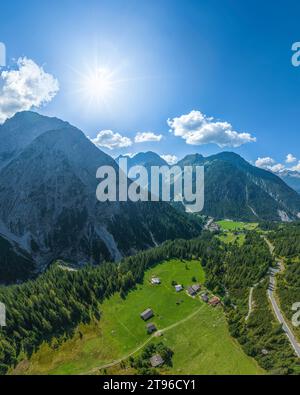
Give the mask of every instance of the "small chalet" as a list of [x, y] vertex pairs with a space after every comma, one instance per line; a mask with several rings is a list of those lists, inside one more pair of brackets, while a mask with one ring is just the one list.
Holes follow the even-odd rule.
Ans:
[[189, 295], [192, 296], [194, 296], [200, 291], [201, 287], [199, 284], [196, 284], [192, 285], [192, 286], [187, 289], [189, 290], [187, 290]]
[[154, 315], [153, 311], [149, 308], [147, 309], [143, 312], [140, 314], [142, 315], [140, 315], [143, 320], [145, 320], [145, 321], [154, 316]]
[[174, 286], [176, 287], [175, 288], [176, 292], [179, 292], [183, 290], [183, 286], [179, 284]]
[[152, 367], [158, 367], [162, 365], [163, 365], [164, 361], [160, 355], [158, 354], [155, 355], [150, 358], [150, 362]]
[[199, 292], [201, 288], [200, 284], [195, 284], [193, 285], [192, 286], [193, 290], [197, 293]]
[[151, 284], [156, 285], [160, 284], [161, 283], [160, 278], [156, 277], [153, 277], [151, 280]]
[[187, 290], [188, 294], [191, 296], [195, 296], [196, 295], [196, 291], [191, 287], [190, 286]]
[[157, 329], [154, 323], [149, 323], [146, 325], [147, 333], [150, 334], [154, 332], [158, 330]]
[[214, 307], [218, 305], [219, 303], [220, 305], [220, 299], [216, 296], [212, 297], [209, 301], [208, 304]]

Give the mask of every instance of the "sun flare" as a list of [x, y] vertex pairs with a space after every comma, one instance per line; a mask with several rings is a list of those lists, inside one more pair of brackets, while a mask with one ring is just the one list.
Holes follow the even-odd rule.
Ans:
[[112, 95], [114, 88], [113, 72], [106, 68], [97, 68], [90, 72], [83, 78], [82, 85], [82, 89], [87, 97], [91, 100], [99, 102], [100, 101], [104, 101]]

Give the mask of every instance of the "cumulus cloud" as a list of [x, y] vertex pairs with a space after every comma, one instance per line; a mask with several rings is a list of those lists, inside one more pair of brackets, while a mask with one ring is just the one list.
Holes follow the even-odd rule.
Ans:
[[[300, 172], [300, 161], [298, 161], [298, 163], [291, 167], [285, 165], [281, 163], [276, 163], [276, 162], [273, 158], [269, 157], [265, 157], [261, 158], [260, 157], [256, 160], [255, 164], [257, 167], [262, 168], [266, 170], [268, 170], [274, 173], [281, 173], [287, 171], [293, 171]], [[293, 163], [298, 160], [291, 154], [287, 154], [285, 162], [289, 164]]]
[[187, 144], [194, 145], [200, 145], [212, 143], [217, 145], [222, 148], [227, 147], [238, 147], [246, 143], [255, 142], [256, 138], [247, 133], [239, 133], [235, 131], [230, 123], [226, 122], [215, 121], [213, 117], [208, 117], [199, 111], [194, 110], [187, 114], [177, 117], [176, 117], [167, 121], [170, 128], [170, 132], [173, 132], [175, 136], [183, 137]]
[[111, 150], [118, 148], [123, 148], [128, 147], [132, 145], [132, 143], [131, 139], [118, 133], [114, 133], [113, 131], [109, 130], [104, 130], [99, 132], [95, 138], [90, 140], [98, 147], [103, 147], [107, 148]]
[[160, 142], [163, 136], [160, 134], [158, 135], [152, 132], [144, 132], [140, 133], [139, 131], [135, 137], [135, 143], [153, 142]]
[[178, 157], [174, 155], [167, 154], [165, 155], [161, 155], [161, 158], [165, 160], [168, 164], [173, 165], [177, 163], [178, 161]]
[[2, 123], [8, 118], [12, 116], [17, 112], [31, 109], [34, 107], [38, 108], [50, 102], [55, 96], [59, 90], [59, 82], [50, 74], [46, 73], [42, 67], [36, 64], [33, 60], [23, 57], [24, 58], [19, 58], [14, 69], [4, 70], [0, 72], [0, 123]]
[[294, 163], [297, 159], [294, 155], [290, 154], [289, 153], [286, 157], [286, 163]]
[[298, 161], [297, 165], [293, 166], [290, 170], [300, 172], [300, 161]]
[[269, 170], [275, 173], [279, 173], [287, 169], [285, 167], [283, 164], [277, 163], [279, 164], [276, 164], [272, 166], [271, 166]]
[[273, 158], [269, 157], [265, 157], [261, 158], [260, 157], [256, 160], [255, 165], [258, 167], [263, 169], [268, 170], [272, 172], [277, 173], [281, 172], [285, 170], [285, 166], [284, 165], [280, 163], [276, 163], [276, 162]]
[[269, 157], [265, 157], [261, 158], [260, 157], [256, 160], [255, 165], [255, 166], [265, 169], [269, 169], [269, 167], [275, 164], [275, 160], [273, 158]]

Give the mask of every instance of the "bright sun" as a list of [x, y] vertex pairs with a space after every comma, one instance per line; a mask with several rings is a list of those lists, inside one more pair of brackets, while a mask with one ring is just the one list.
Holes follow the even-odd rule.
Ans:
[[81, 104], [84, 103], [84, 108], [92, 111], [104, 108], [108, 110], [114, 108], [119, 99], [124, 95], [126, 85], [127, 83], [138, 80], [135, 78], [126, 78], [122, 77], [123, 67], [121, 62], [115, 67], [107, 66], [107, 64], [101, 64], [97, 59], [96, 61], [83, 65], [81, 70], [71, 68], [76, 75], [73, 80], [74, 88], [73, 92], [79, 99]]
[[88, 98], [90, 100], [94, 102], [100, 102], [105, 101], [113, 94], [114, 86], [115, 82], [113, 78], [114, 73], [106, 68], [98, 68], [91, 71], [83, 78], [82, 85], [82, 89], [84, 93]]

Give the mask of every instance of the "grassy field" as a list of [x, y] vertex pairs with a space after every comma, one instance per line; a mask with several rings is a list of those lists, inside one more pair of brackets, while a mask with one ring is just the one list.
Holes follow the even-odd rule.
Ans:
[[245, 238], [245, 233], [243, 233], [243, 231], [248, 230], [253, 230], [258, 228], [258, 224], [256, 223], [250, 223], [240, 222], [227, 220], [223, 220], [217, 222], [223, 232], [218, 236], [223, 242], [228, 243], [232, 243], [236, 242], [240, 245], [244, 244]]
[[[220, 308], [213, 309], [205, 305], [194, 316], [184, 323], [179, 326], [169, 330], [164, 333], [163, 337], [153, 339], [154, 342], [162, 342], [174, 351], [173, 361], [173, 366], [159, 369], [161, 374], [206, 374], [210, 375], [219, 374], [231, 375], [248, 374], [256, 375], [265, 373], [257, 365], [255, 361], [245, 355], [236, 341], [231, 338], [228, 334], [226, 320]], [[126, 374], [129, 364], [122, 366], [114, 367], [101, 373]], [[129, 373], [133, 370], [129, 367]]]
[[241, 245], [244, 243], [245, 239], [245, 235], [243, 234], [236, 235], [232, 232], [228, 232], [226, 233], [221, 234], [217, 237], [219, 237], [219, 239], [226, 243], [234, 243], [236, 240], [238, 244]]
[[[202, 285], [205, 279], [204, 273], [199, 261], [190, 261], [170, 260], [161, 263], [154, 268], [146, 272], [144, 283], [131, 292], [124, 301], [118, 294], [103, 303], [101, 308], [102, 314], [100, 321], [78, 327], [73, 338], [68, 340], [58, 347], [43, 344], [29, 361], [25, 360], [20, 363], [12, 374], [65, 374], [100, 373], [103, 366], [111, 362], [116, 365], [108, 369], [108, 373], [130, 373], [130, 371], [120, 371], [118, 360], [126, 358], [131, 354], [140, 351], [143, 345], [153, 341], [162, 341], [174, 351], [173, 367], [161, 373], [204, 374], [213, 374], [217, 373], [230, 374], [262, 374], [263, 372], [252, 358], [247, 357], [236, 342], [229, 335], [225, 318], [222, 308], [212, 308], [201, 301], [199, 297], [191, 298], [183, 291], [177, 294], [171, 284], [173, 280], [187, 287], [192, 284], [193, 276]], [[148, 307], [152, 308], [155, 315], [150, 321], [154, 322], [163, 335], [159, 338], [149, 336], [145, 329], [145, 323], [140, 317], [140, 313]], [[161, 284], [154, 286], [149, 281], [154, 275], [161, 278]]]
[[224, 220], [216, 222], [220, 225], [220, 226], [222, 230], [236, 231], [243, 230], [253, 230], [257, 228], [258, 227], [258, 223], [252, 223], [240, 222], [227, 220]]

